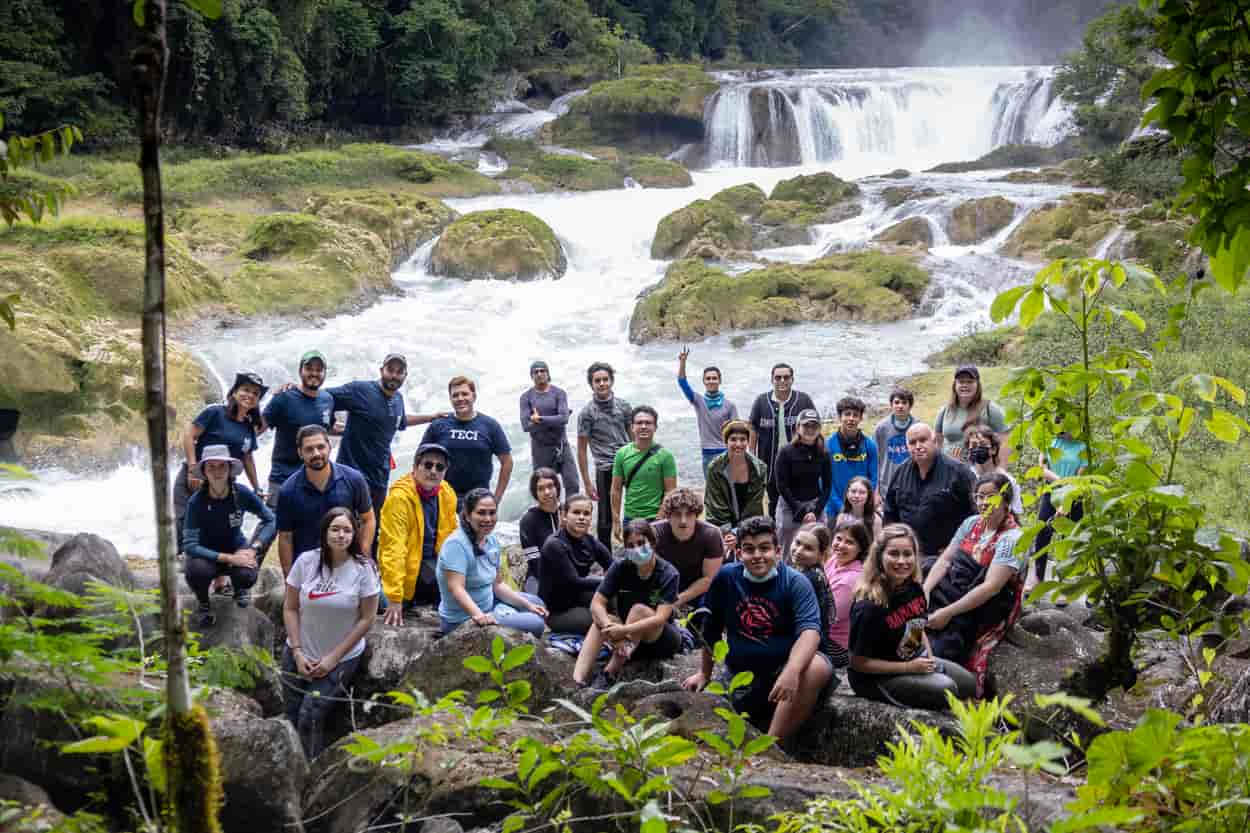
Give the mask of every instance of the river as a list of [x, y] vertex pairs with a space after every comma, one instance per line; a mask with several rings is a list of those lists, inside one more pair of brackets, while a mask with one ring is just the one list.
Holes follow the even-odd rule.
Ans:
[[[929, 217], [937, 236], [926, 262], [934, 277], [931, 293], [913, 319], [890, 324], [822, 323], [713, 337], [690, 345], [692, 377], [706, 364], [723, 368], [725, 393], [745, 415], [756, 395], [768, 389], [769, 368], [780, 360], [795, 366], [797, 387], [810, 393], [823, 412], [849, 390], [884, 392], [892, 380], [924, 369], [924, 358], [962, 331], [985, 323], [993, 292], [1025, 279], [1036, 266], [1004, 258], [996, 250], [1028, 211], [1071, 190], [1065, 187], [991, 182], [1003, 172], [913, 175], [905, 184], [937, 190], [939, 196], [888, 209], [879, 192], [901, 182], [879, 176], [899, 168], [920, 171], [937, 163], [974, 158], [1009, 140], [1053, 141], [1063, 134], [1061, 109], [1050, 100], [1046, 68], [867, 70], [721, 76], [722, 89], [709, 103], [709, 134], [700, 151], [711, 167], [693, 172], [693, 186], [671, 190], [635, 188], [578, 194], [503, 195], [447, 202], [461, 212], [508, 206], [533, 212], [551, 225], [567, 251], [569, 270], [561, 280], [524, 283], [466, 282], [430, 276], [426, 269], [429, 244], [394, 274], [401, 292], [364, 309], [318, 321], [264, 320], [220, 330], [208, 327], [183, 337], [223, 380], [240, 368], [258, 372], [271, 384], [294, 379], [297, 357], [309, 348], [329, 356], [328, 385], [376, 376], [381, 358], [391, 351], [408, 355], [410, 371], [404, 393], [410, 413], [447, 409], [446, 381], [462, 373], [478, 382], [478, 409], [501, 420], [513, 445], [517, 465], [501, 512], [506, 536], [530, 501], [528, 441], [519, 426], [518, 397], [529, 385], [528, 366], [536, 358], [549, 362], [554, 383], [565, 388], [575, 411], [590, 398], [584, 370], [593, 360], [609, 361], [617, 370], [617, 392], [634, 404], [652, 404], [660, 413], [658, 440], [677, 455], [681, 483], [701, 484], [695, 418], [674, 382], [679, 344], [632, 345], [626, 329], [638, 293], [662, 278], [666, 264], [648, 256], [656, 224], [667, 213], [730, 186], [753, 181], [765, 190], [797, 174], [826, 170], [862, 185], [865, 211], [855, 219], [816, 228], [812, 244], [761, 253], [777, 259], [807, 260], [832, 250], [858, 247], [879, 231], [908, 215]], [[60, 531], [92, 531], [110, 539], [125, 553], [152, 555], [155, 541], [146, 464], [137, 452], [132, 462], [93, 478], [53, 468], [37, 471], [38, 479], [25, 493], [0, 500], [0, 524]], [[1003, 194], [1018, 205], [1012, 226], [977, 246], [951, 246], [942, 229], [946, 215], [962, 200], [992, 194]], [[423, 428], [400, 433], [393, 450], [401, 473], [407, 470]], [[769, 98], [769, 127], [751, 124], [751, 89]], [[268, 437], [256, 456], [263, 485], [268, 467]], [[480, 139], [443, 139], [444, 149], [471, 147]], [[518, 109], [516, 116], [537, 128], [546, 118]], [[801, 164], [766, 168], [780, 158]], [[509, 119], [494, 119], [506, 131]]]

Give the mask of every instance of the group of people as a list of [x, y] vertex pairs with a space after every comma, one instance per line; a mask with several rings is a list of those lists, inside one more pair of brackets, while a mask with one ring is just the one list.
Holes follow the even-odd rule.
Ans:
[[[286, 588], [288, 711], [310, 757], [321, 751], [324, 716], [354, 675], [367, 631], [379, 612], [394, 626], [421, 605], [436, 606], [442, 634], [466, 625], [505, 627], [543, 636], [577, 655], [573, 677], [579, 685], [609, 687], [626, 664], [701, 647], [701, 667], [683, 685], [700, 690], [715, 674], [713, 645], [726, 639], [726, 673], [753, 672], [751, 684], [733, 690], [734, 704], [782, 739], [802, 725], [843, 667], [856, 694], [909, 706], [943, 707], [947, 691], [964, 698], [982, 693], [989, 650], [1018, 614], [1030, 560], [1016, 549], [1021, 511], [1018, 486], [1005, 469], [1007, 428], [1001, 408], [983, 397], [977, 368], [960, 366], [933, 428], [911, 416], [914, 396], [902, 388], [891, 392], [889, 413], [869, 437], [861, 428], [866, 404], [852, 396], [837, 401], [838, 428], [826, 439], [812, 397], [794, 388], [794, 369], [783, 363], [772, 368], [772, 389], [756, 398], [746, 420], [725, 396], [718, 367], [704, 368], [701, 394], [686, 379], [687, 349], [679, 355], [677, 384], [695, 412], [702, 453], [704, 492], [678, 487], [677, 459], [656, 440], [659, 413], [648, 405], [632, 406], [614, 393], [615, 370], [601, 361], [586, 370], [592, 398], [576, 413], [576, 461], [566, 433], [573, 411], [544, 361], [530, 366], [532, 385], [519, 399], [520, 424], [531, 444], [530, 508], [519, 521], [526, 576], [513, 587], [496, 533], [499, 506], [513, 473], [512, 449], [500, 422], [476, 410], [477, 384], [460, 375], [448, 382], [449, 413], [407, 414], [400, 391], [409, 370], [404, 355], [386, 355], [378, 378], [325, 389], [327, 358], [315, 350], [300, 357], [298, 383], [285, 384], [260, 408], [268, 389], [255, 373], [238, 373], [223, 404], [206, 407], [189, 426], [174, 494], [186, 577], [197, 598], [196, 627], [212, 627], [211, 592], [232, 593], [236, 604], [246, 607], [261, 563], [276, 536]], [[1063, 436], [1042, 460], [1048, 481], [1080, 473], [1082, 444]], [[410, 471], [390, 482], [395, 432], [427, 424]], [[261, 490], [252, 457], [259, 433], [275, 430], [269, 488]], [[242, 532], [247, 513], [259, 519], [249, 537]], [[331, 436], [341, 435], [337, 457], [331, 461]]]

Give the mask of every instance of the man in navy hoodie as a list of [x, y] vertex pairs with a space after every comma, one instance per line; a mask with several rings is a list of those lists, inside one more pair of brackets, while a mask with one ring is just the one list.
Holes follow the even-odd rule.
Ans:
[[745, 671], [753, 672], [753, 682], [731, 693], [732, 706], [758, 722], [767, 721], [767, 733], [784, 740], [798, 730], [812, 713], [833, 679], [832, 662], [818, 650], [821, 640], [819, 607], [813, 587], [803, 574], [780, 562], [781, 554], [775, 528], [770, 520], [756, 516], [745, 521], [738, 530], [739, 561], [722, 567], [713, 580], [704, 603], [710, 612], [702, 622], [703, 651], [700, 671], [684, 680], [683, 688], [696, 691], [705, 688], [712, 676], [715, 660], [711, 647], [724, 635], [730, 648], [725, 661], [729, 677]]

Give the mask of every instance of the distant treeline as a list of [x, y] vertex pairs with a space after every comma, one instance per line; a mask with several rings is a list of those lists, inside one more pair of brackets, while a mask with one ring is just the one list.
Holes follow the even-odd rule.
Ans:
[[[220, 19], [204, 20], [178, 0], [170, 0], [170, 124], [182, 133], [248, 142], [262, 138], [265, 129], [305, 125], [394, 127], [441, 123], [478, 109], [500, 93], [500, 75], [540, 67], [572, 71], [577, 78], [611, 77], [630, 64], [650, 60], [697, 60], [736, 64], [850, 66], [937, 63], [1026, 63], [1052, 61], [1078, 44], [1083, 26], [1114, 0], [411, 0], [223, 0]], [[130, 135], [128, 55], [134, 33], [128, 3], [121, 0], [5, 0], [0, 3], [0, 107], [8, 129], [28, 133], [68, 121], [82, 127], [95, 142]]]

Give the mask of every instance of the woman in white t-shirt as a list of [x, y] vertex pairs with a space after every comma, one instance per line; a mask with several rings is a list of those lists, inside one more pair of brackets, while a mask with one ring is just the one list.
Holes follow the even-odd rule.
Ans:
[[359, 539], [360, 522], [352, 511], [343, 507], [329, 509], [320, 522], [320, 549], [299, 554], [286, 580], [284, 619], [288, 638], [283, 660], [287, 718], [295, 725], [307, 758], [314, 759], [324, 748], [324, 724], [331, 709], [347, 690], [365, 647], [365, 635], [376, 618], [380, 582], [373, 564], [364, 556]]

